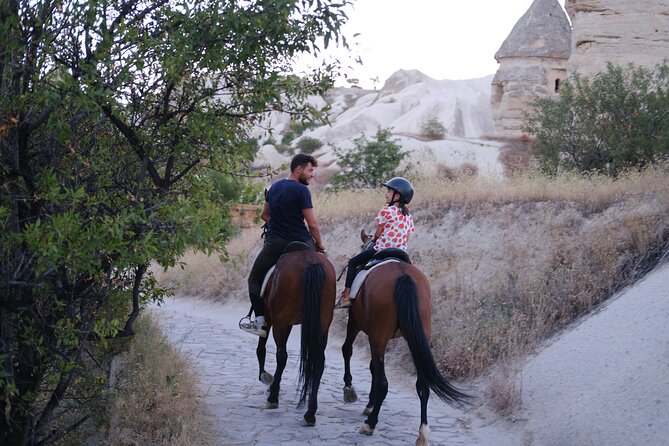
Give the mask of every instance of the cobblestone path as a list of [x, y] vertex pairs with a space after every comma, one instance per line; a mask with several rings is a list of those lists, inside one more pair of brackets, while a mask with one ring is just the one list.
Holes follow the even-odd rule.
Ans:
[[[311, 445], [328, 446], [351, 445], [413, 445], [416, 439], [420, 422], [420, 406], [415, 390], [415, 377], [403, 370], [388, 369], [389, 393], [383, 405], [375, 432], [372, 436], [360, 435], [358, 429], [366, 418], [362, 415], [370, 385], [367, 351], [355, 351], [351, 364], [354, 384], [359, 397], [359, 402], [348, 404], [343, 402], [343, 362], [341, 351], [343, 335], [333, 323], [326, 353], [326, 367], [319, 393], [319, 404], [316, 427], [304, 427], [299, 424], [305, 409], [296, 408], [299, 350], [299, 326], [294, 328], [288, 343], [288, 362], [281, 385], [280, 408], [272, 410], [265, 409], [267, 387], [257, 380], [256, 337], [238, 329], [238, 321], [249, 310], [240, 303], [223, 305], [183, 298], [167, 300], [161, 307], [153, 309], [170, 341], [191, 358], [199, 376], [202, 397], [222, 433], [221, 444], [226, 446], [257, 445]], [[483, 445], [469, 428], [470, 421], [466, 413], [448, 406], [432, 395], [429, 404], [428, 416], [431, 445]], [[269, 339], [266, 369], [273, 374], [275, 367], [275, 345]]]

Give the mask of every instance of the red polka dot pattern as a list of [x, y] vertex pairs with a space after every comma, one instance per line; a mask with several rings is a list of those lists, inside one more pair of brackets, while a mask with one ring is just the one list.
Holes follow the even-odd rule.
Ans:
[[410, 234], [415, 232], [412, 215], [403, 216], [399, 207], [393, 205], [385, 208], [380, 211], [375, 220], [380, 225], [384, 227], [383, 233], [377, 240], [375, 247], [377, 251], [388, 248], [398, 248], [406, 251]]

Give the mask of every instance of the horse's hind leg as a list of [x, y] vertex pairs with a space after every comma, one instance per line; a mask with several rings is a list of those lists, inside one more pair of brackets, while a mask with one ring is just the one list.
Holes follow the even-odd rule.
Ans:
[[265, 384], [268, 385], [272, 383], [273, 379], [272, 375], [266, 372], [265, 368], [266, 351], [267, 337], [259, 337], [258, 345], [256, 350], [256, 354], [258, 359], [259, 367], [259, 380]]
[[[368, 435], [372, 434], [378, 421], [378, 416], [382, 404], [388, 392], [388, 384], [385, 372], [384, 359], [383, 355], [372, 349], [372, 362], [373, 386], [371, 394], [373, 395], [373, 408], [362, 427], [359, 430], [360, 433]], [[385, 345], [383, 349], [385, 351]]]
[[427, 410], [430, 393], [429, 387], [425, 381], [419, 378], [416, 383], [416, 389], [420, 400], [421, 410], [421, 423], [419, 429], [419, 436], [415, 444], [417, 446], [428, 446], [428, 438], [429, 430], [427, 420]]
[[369, 393], [368, 398], [368, 402], [362, 414], [366, 416], [370, 415], [373, 410], [375, 397], [374, 395], [375, 385], [375, 376], [373, 368], [373, 363], [370, 359], [369, 368], [371, 379], [371, 384]]
[[317, 398], [321, 380], [324, 369], [324, 355], [323, 357], [323, 364], [319, 368], [320, 372], [315, 376], [313, 381], [308, 403], [308, 409], [303, 418], [303, 425], [308, 426], [314, 426], [316, 423], [316, 418], [315, 416], [318, 406]]
[[266, 407], [269, 409], [273, 409], [278, 408], [279, 402], [279, 395], [281, 378], [286, 366], [288, 354], [286, 344], [292, 327], [288, 326], [285, 330], [277, 330], [276, 325], [273, 331], [275, 343], [277, 348], [276, 357], [277, 366], [272, 384], [269, 389], [269, 394]]
[[342, 351], [345, 369], [344, 372], [344, 402], [349, 403], [357, 401], [357, 395], [353, 386], [352, 385], [352, 376], [350, 368], [350, 362], [353, 350], [353, 344], [360, 330], [355, 323], [351, 314], [349, 314], [349, 318], [347, 326], [347, 335], [344, 343], [342, 346]]

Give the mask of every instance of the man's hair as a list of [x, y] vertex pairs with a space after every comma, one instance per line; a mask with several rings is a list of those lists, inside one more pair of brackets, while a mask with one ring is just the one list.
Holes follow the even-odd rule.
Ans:
[[293, 173], [298, 166], [305, 166], [310, 163], [315, 167], [317, 167], [318, 163], [314, 157], [310, 155], [300, 153], [294, 156], [291, 162], [290, 168]]

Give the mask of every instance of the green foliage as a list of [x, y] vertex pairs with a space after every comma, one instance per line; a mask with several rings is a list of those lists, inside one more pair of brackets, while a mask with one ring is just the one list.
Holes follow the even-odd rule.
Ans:
[[318, 139], [310, 137], [302, 137], [297, 143], [297, 148], [301, 153], [310, 154], [314, 152], [323, 146], [323, 142]]
[[315, 54], [330, 42], [338, 42], [347, 1], [233, 0], [126, 2], [115, 0], [68, 0], [57, 2], [2, 2], [0, 18], [0, 212], [0, 445], [53, 443], [63, 431], [52, 423], [79, 400], [68, 392], [72, 384], [93, 373], [82, 358], [90, 345], [115, 334], [133, 334], [132, 323], [145, 302], [162, 299], [169, 291], [157, 287], [147, 265], [172, 266], [188, 247], [208, 253], [223, 250], [230, 231], [228, 204], [234, 194], [242, 200], [257, 200], [257, 188], [242, 181], [236, 194], [211, 187], [217, 181], [211, 172], [245, 173], [258, 148], [246, 134], [268, 111], [280, 108], [304, 122], [323, 117], [304, 101], [309, 95], [325, 93], [331, 86], [336, 65], [324, 65], [305, 77], [288, 76], [295, 57], [304, 52]]
[[582, 171], [597, 171], [614, 175], [626, 169], [642, 167], [669, 154], [669, 67], [666, 63], [651, 70], [631, 65], [622, 67], [609, 64], [606, 71], [586, 80], [577, 74], [571, 79], [562, 83], [559, 99], [544, 98], [533, 101], [534, 110], [527, 115], [527, 124], [525, 131], [536, 136], [534, 152], [546, 172], [555, 172], [561, 169], [572, 169]]
[[305, 131], [314, 127], [316, 123], [307, 121], [291, 121], [289, 125], [287, 130], [284, 131], [281, 142], [284, 145], [289, 145], [293, 140], [302, 135]]
[[435, 117], [421, 123], [421, 130], [420, 134], [426, 138], [435, 139], [441, 139], [447, 134], [447, 130], [444, 124], [437, 118]]
[[252, 178], [242, 177], [215, 172], [210, 172], [208, 175], [211, 182], [211, 197], [214, 201], [223, 202], [250, 204], [261, 204], [264, 200], [264, 187], [263, 183]]
[[396, 140], [391, 139], [391, 129], [383, 129], [379, 128], [374, 138], [370, 142], [363, 136], [354, 140], [354, 148], [346, 152], [335, 148], [335, 152], [339, 159], [338, 163], [342, 170], [332, 178], [331, 183], [334, 188], [355, 187], [374, 187], [379, 185], [384, 181], [395, 176], [402, 175], [403, 171], [399, 171], [399, 166], [403, 159], [407, 156], [407, 152], [402, 152], [400, 147]]

